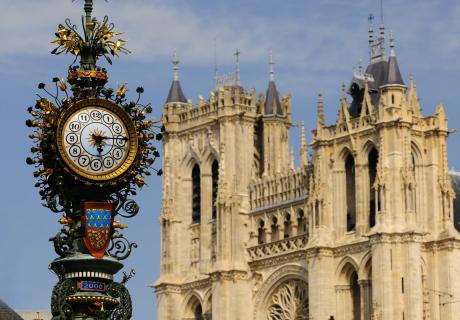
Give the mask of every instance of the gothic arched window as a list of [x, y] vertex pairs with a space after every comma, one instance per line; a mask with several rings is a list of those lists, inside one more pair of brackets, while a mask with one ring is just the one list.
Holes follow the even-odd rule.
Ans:
[[199, 165], [195, 164], [192, 170], [192, 223], [200, 223], [201, 217], [201, 183], [200, 170]]
[[292, 236], [291, 219], [291, 218], [290, 214], [286, 214], [284, 222], [284, 238], [288, 238], [288, 237]]
[[306, 221], [303, 210], [299, 210], [297, 216], [298, 233], [299, 235], [304, 234], [308, 232], [308, 227], [306, 223]]
[[218, 187], [219, 169], [219, 165], [217, 160], [214, 160], [212, 164], [212, 219], [216, 219], [217, 215], [217, 203]]
[[276, 217], [273, 217], [271, 227], [271, 239], [272, 241], [276, 241], [279, 240], [279, 235], [278, 222]]
[[353, 156], [350, 154], [348, 154], [345, 160], [346, 182], [346, 203], [347, 207], [346, 220], [347, 231], [351, 231], [355, 230], [356, 226], [356, 211], [355, 194], [356, 190], [355, 183], [355, 162]]
[[376, 210], [376, 189], [374, 185], [377, 173], [378, 155], [377, 149], [373, 148], [369, 153], [368, 158], [368, 165], [369, 187], [369, 228], [375, 226]]
[[258, 244], [264, 244], [266, 240], [265, 231], [265, 224], [263, 220], [260, 220], [258, 228]]

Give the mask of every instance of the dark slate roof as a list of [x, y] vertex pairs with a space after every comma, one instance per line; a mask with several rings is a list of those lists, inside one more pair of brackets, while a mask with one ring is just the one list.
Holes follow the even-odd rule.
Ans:
[[270, 81], [269, 84], [266, 94], [266, 98], [264, 111], [265, 115], [283, 115], [283, 110], [282, 112], [281, 104], [278, 92], [274, 81]]
[[[388, 60], [385, 59], [369, 64], [366, 69], [365, 74], [371, 75], [373, 77], [368, 79], [368, 84], [371, 101], [374, 106], [377, 106], [379, 101], [379, 89], [381, 86], [394, 84], [397, 85], [405, 85], [401, 75], [396, 56], [391, 55]], [[355, 74], [352, 79], [349, 91], [353, 95], [353, 100], [350, 106], [349, 112], [351, 117], [355, 117], [359, 116], [362, 104], [364, 94], [363, 93], [365, 86], [365, 82], [364, 75], [356, 78]], [[352, 90], [353, 86], [357, 87], [360, 90]]]
[[387, 75], [385, 81], [385, 85], [390, 84], [395, 84], [404, 85], [404, 82], [401, 76], [399, 66], [397, 61], [396, 56], [392, 55], [389, 57], [388, 64], [388, 68]]
[[454, 226], [456, 230], [460, 232], [460, 173], [458, 172], [451, 172], [450, 175], [452, 183], [452, 186], [456, 195], [456, 197], [454, 200]]
[[4, 301], [0, 300], [0, 319], [3, 320], [23, 320], [23, 318], [19, 316], [16, 312], [7, 305]]
[[166, 100], [166, 103], [173, 103], [177, 102], [182, 103], [187, 103], [187, 100], [182, 90], [179, 80], [173, 80], [173, 81], [170, 88], [168, 96]]

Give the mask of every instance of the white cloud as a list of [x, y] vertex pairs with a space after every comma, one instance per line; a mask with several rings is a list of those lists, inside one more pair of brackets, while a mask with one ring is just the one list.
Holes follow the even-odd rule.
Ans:
[[[242, 9], [235, 12], [209, 11], [200, 12], [198, 5], [187, 2], [178, 3], [163, 1], [132, 1], [95, 2], [95, 15], [101, 18], [102, 13], [107, 13], [118, 29], [126, 32], [125, 38], [129, 40], [128, 46], [134, 52], [131, 58], [146, 62], [167, 58], [175, 48], [185, 64], [192, 65], [211, 65], [213, 60], [213, 40], [216, 36], [219, 63], [228, 64], [234, 59], [232, 54], [238, 47], [242, 52], [242, 60], [246, 63], [265, 63], [269, 49], [273, 49], [278, 61], [285, 66], [302, 70], [322, 71], [351, 69], [350, 61], [357, 62], [361, 57], [365, 61], [367, 56], [366, 41], [366, 7], [363, 1], [348, 7], [331, 0], [318, 5], [322, 12], [308, 12], [302, 4], [298, 4], [300, 12], [293, 12], [292, 17], [288, 15], [274, 15], [254, 14], [257, 10], [246, 11]], [[395, 31], [399, 52], [406, 55], [412, 66], [427, 68], [439, 67], [445, 61], [458, 61], [459, 42], [457, 32], [460, 28], [460, 22], [456, 18], [460, 11], [460, 5], [455, 2], [448, 2], [443, 8], [428, 0], [407, 5], [394, 1], [387, 4], [387, 19]], [[49, 43], [58, 24], [71, 14], [72, 21], [80, 27], [81, 1], [75, 2], [59, 0], [17, 1], [0, 0], [3, 4], [3, 17], [0, 21], [1, 39], [0, 60], [13, 59], [16, 54], [45, 55], [54, 47]], [[448, 12], [441, 18], [445, 6]], [[458, 63], [448, 67], [460, 68]], [[436, 55], [440, 59], [429, 59]]]

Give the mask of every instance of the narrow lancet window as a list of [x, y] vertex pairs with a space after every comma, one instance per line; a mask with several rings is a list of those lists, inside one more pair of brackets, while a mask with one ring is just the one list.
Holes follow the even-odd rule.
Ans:
[[346, 200], [347, 208], [346, 219], [347, 231], [351, 231], [355, 230], [356, 226], [356, 213], [355, 194], [356, 190], [355, 183], [355, 162], [353, 157], [350, 153], [346, 158], [345, 162], [346, 180]]
[[273, 217], [271, 227], [271, 239], [272, 241], [276, 241], [279, 240], [279, 235], [278, 222], [276, 217]]
[[219, 165], [217, 160], [214, 160], [212, 164], [212, 219], [216, 219], [217, 215], [217, 203], [218, 187], [219, 169]]
[[263, 220], [262, 219], [259, 223], [258, 228], [258, 244], [264, 244], [266, 242], [265, 231], [265, 224]]
[[201, 217], [201, 183], [200, 170], [199, 165], [195, 164], [192, 170], [192, 223], [200, 223]]
[[376, 196], [377, 192], [376, 188], [375, 183], [377, 173], [378, 155], [378, 151], [373, 147], [368, 156], [368, 164], [369, 186], [369, 227], [371, 228], [375, 226], [376, 212]]
[[290, 214], [286, 214], [284, 222], [284, 238], [290, 238], [288, 237], [292, 236], [291, 219], [291, 218]]
[[299, 210], [298, 213], [297, 221], [298, 227], [298, 233], [299, 235], [304, 234], [308, 232], [307, 227], [306, 221], [303, 210]]

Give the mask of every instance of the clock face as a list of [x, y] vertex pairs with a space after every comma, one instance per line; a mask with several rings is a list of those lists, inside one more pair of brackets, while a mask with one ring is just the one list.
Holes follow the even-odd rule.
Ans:
[[66, 164], [78, 174], [92, 180], [106, 180], [115, 178], [127, 170], [134, 160], [137, 149], [137, 135], [133, 124], [128, 115], [117, 106], [108, 101], [97, 99], [87, 99], [83, 105], [76, 105], [71, 108], [60, 124], [58, 130], [58, 148]]

